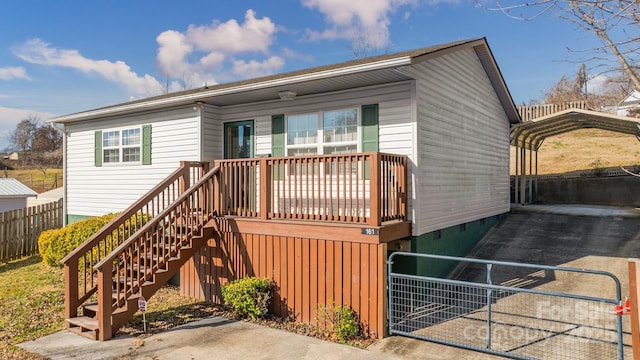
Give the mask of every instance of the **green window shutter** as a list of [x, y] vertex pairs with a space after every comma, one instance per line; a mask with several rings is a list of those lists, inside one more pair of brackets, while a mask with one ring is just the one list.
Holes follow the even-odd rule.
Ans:
[[[285, 118], [283, 114], [281, 115], [272, 115], [272, 157], [278, 157], [285, 156]], [[278, 168], [274, 170], [274, 180], [284, 179], [284, 169], [278, 166]]]
[[151, 165], [151, 125], [143, 125], [142, 128], [142, 165]]
[[[362, 152], [379, 152], [379, 127], [378, 104], [372, 104], [370, 105], [363, 105], [361, 109], [362, 131], [361, 148]], [[370, 178], [370, 165], [368, 161], [365, 164], [365, 171], [364, 175], [366, 180]]]
[[378, 104], [373, 104], [371, 105], [363, 105], [361, 110], [362, 124], [362, 141], [361, 146], [362, 152], [379, 152], [379, 135]]
[[94, 163], [96, 167], [101, 167], [102, 165], [102, 132], [101, 130], [97, 130], [96, 132], [95, 130], [95, 148]]
[[275, 157], [285, 156], [285, 134], [284, 115], [272, 115], [272, 156]]

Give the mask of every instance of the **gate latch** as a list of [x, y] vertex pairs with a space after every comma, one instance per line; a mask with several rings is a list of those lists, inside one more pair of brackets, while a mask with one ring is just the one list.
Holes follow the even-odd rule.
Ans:
[[621, 301], [620, 304], [615, 306], [615, 314], [618, 316], [625, 315], [629, 315], [631, 312], [631, 304], [629, 299], [628, 298], [625, 300], [624, 307]]

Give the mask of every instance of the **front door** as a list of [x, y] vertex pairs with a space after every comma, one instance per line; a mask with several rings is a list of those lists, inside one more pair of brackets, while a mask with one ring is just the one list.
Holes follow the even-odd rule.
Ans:
[[224, 158], [227, 159], [250, 158], [254, 157], [254, 120], [248, 120], [246, 121], [242, 121], [227, 123], [224, 124]]

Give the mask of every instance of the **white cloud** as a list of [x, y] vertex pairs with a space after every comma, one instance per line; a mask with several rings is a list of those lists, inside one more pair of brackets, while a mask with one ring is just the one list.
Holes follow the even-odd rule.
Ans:
[[328, 28], [322, 31], [309, 30], [307, 34], [310, 40], [329, 39], [339, 38], [353, 40], [364, 37], [370, 41], [372, 46], [380, 48], [389, 45], [389, 28], [390, 22], [389, 15], [404, 5], [416, 4], [416, 0], [352, 0], [348, 1], [340, 0], [302, 0], [303, 5], [312, 9], [316, 9], [325, 15]]
[[147, 74], [140, 76], [133, 71], [125, 62], [121, 61], [95, 60], [84, 57], [78, 50], [60, 49], [52, 47], [47, 43], [39, 39], [31, 39], [19, 46], [13, 47], [13, 53], [19, 58], [29, 63], [50, 66], [57, 66], [70, 68], [78, 70], [88, 74], [96, 74], [110, 81], [115, 82], [124, 86], [135, 96], [146, 96], [160, 93], [162, 89], [161, 84], [153, 77]]
[[298, 52], [292, 49], [286, 47], [282, 49], [282, 55], [287, 58], [300, 59], [306, 62], [313, 62], [315, 58], [311, 55], [306, 55]]
[[589, 78], [587, 82], [587, 88], [590, 93], [596, 94], [600, 94], [609, 90], [612, 86], [616, 86], [616, 84], [611, 82], [609, 77], [605, 75], [601, 74]]
[[247, 61], [241, 60], [237, 60], [233, 62], [233, 73], [242, 77], [247, 78], [255, 77], [272, 74], [282, 67], [285, 63], [284, 59], [278, 56], [273, 56], [261, 62], [254, 60]]
[[26, 79], [28, 80], [29, 78], [26, 73], [26, 70], [22, 67], [0, 67], [0, 80], [22, 79]]
[[[325, 15], [325, 19], [327, 23], [327, 28], [321, 31], [307, 29], [307, 36], [309, 40], [336, 39], [344, 39], [351, 40], [355, 46], [361, 46], [363, 42], [367, 45], [376, 48], [382, 48], [388, 46], [390, 42], [389, 33], [389, 27], [391, 23], [390, 16], [404, 6], [416, 7], [420, 5], [434, 6], [443, 3], [457, 3], [461, 0], [337, 0], [301, 0], [302, 4], [311, 9], [316, 9]], [[404, 21], [409, 18], [411, 12], [407, 11], [403, 14]]]
[[244, 22], [240, 23], [234, 19], [223, 22], [216, 20], [209, 25], [190, 25], [184, 33], [173, 30], [162, 32], [156, 39], [159, 45], [157, 60], [158, 65], [162, 73], [170, 78], [179, 79], [188, 87], [199, 86], [203, 83], [216, 84], [214, 74], [222, 72], [226, 64], [232, 64], [232, 73], [244, 77], [266, 75], [278, 70], [284, 65], [284, 60], [276, 56], [272, 56], [262, 61], [254, 60], [247, 61], [234, 58], [242, 54], [253, 53], [268, 54], [278, 28], [268, 17], [258, 18], [253, 10], [249, 9], [245, 14]]

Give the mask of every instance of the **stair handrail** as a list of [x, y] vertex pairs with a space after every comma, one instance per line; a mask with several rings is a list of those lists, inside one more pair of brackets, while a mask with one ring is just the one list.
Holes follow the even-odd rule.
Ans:
[[[211, 178], [219, 173], [220, 168], [216, 166], [207, 173], [197, 182], [183, 193], [170, 205], [165, 208], [153, 219], [147, 222], [126, 240], [110, 252], [110, 253], [94, 266], [94, 269], [99, 271], [107, 262], [116, 260], [123, 250], [130, 246], [137, 237], [155, 227], [169, 215], [173, 209], [179, 206], [190, 196], [196, 191], [200, 189], [204, 183], [208, 182]], [[210, 217], [208, 220], [214, 216], [210, 212], [206, 214]]]
[[[110, 334], [117, 329], [118, 324], [113, 324], [111, 319], [114, 309], [126, 306], [128, 298], [137, 293], [144, 282], [152, 277], [153, 273], [147, 272], [146, 268], [157, 270], [161, 268], [171, 256], [179, 251], [182, 246], [192, 246], [193, 236], [187, 236], [186, 240], [187, 244], [175, 243], [173, 248], [160, 259], [145, 261], [141, 264], [145, 269], [142, 273], [138, 272], [135, 277], [132, 269], [135, 261], [133, 254], [139, 255], [145, 251], [151, 249], [159, 244], [149, 244], [155, 235], [156, 240], [163, 238], [165, 229], [177, 228], [176, 222], [180, 219], [185, 220], [185, 218], [177, 217], [176, 213], [183, 214], [178, 208], [184, 209], [189, 216], [187, 221], [191, 220], [191, 209], [197, 209], [202, 215], [197, 221], [192, 223], [196, 229], [192, 229], [184, 234], [192, 235], [197, 231], [201, 231], [205, 224], [214, 217], [214, 203], [210, 197], [215, 195], [215, 188], [214, 178], [219, 172], [220, 167], [215, 167], [205, 174], [192, 186], [183, 193], [170, 205], [165, 208], [156, 216], [145, 224], [94, 266], [98, 276], [98, 332], [101, 340], [110, 338]], [[113, 274], [117, 277], [124, 276], [124, 284], [116, 283], [116, 289], [113, 293]], [[125, 256], [128, 251], [130, 256]]]
[[[180, 167], [144, 195], [112, 220], [61, 260], [64, 266], [65, 280], [65, 318], [71, 318], [77, 316], [78, 307], [94, 294], [97, 290], [97, 282], [93, 275], [93, 266], [89, 268], [84, 264], [85, 272], [91, 269], [91, 274], [83, 274], [83, 284], [79, 283], [79, 263], [81, 258], [89, 259], [89, 263], [99, 261], [101, 256], [105, 256], [124, 240], [124, 235], [134, 233], [144, 222], [141, 218], [139, 222], [137, 214], [154, 217], [161, 206], [168, 205], [183, 192], [190, 187], [192, 175], [200, 176], [193, 171], [206, 172], [209, 163], [181, 161]], [[82, 294], [80, 294], [80, 284], [84, 285]], [[117, 240], [113, 241], [114, 232], [117, 236]], [[126, 227], [125, 231], [121, 232], [120, 227]], [[105, 241], [110, 237], [113, 238], [110, 242]], [[160, 194], [164, 194], [161, 198], [156, 199]], [[165, 196], [166, 191], [170, 191], [169, 195]], [[135, 217], [135, 221], [131, 220]]]

